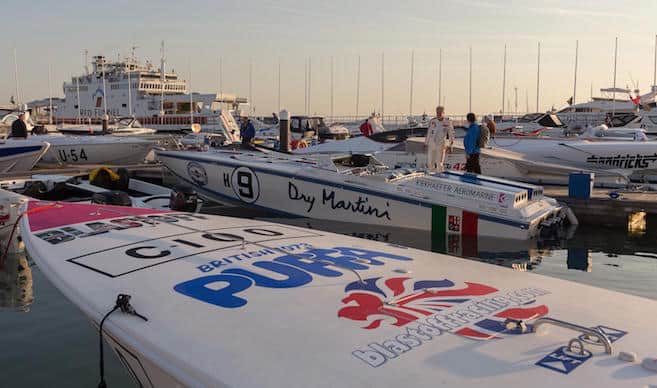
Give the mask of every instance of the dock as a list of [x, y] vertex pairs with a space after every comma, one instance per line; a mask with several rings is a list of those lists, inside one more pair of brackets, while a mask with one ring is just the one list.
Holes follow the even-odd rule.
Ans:
[[[611, 227], [625, 227], [631, 230], [635, 228], [645, 229], [648, 223], [653, 224], [657, 223], [657, 191], [636, 191], [595, 188], [592, 193], [591, 198], [587, 199], [569, 198], [567, 186], [544, 186], [544, 194], [568, 205], [574, 212], [581, 224]], [[615, 192], [619, 194], [619, 198], [611, 198], [610, 192]]]

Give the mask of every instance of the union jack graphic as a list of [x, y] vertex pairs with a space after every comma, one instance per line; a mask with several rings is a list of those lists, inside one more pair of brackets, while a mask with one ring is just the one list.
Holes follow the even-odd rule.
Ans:
[[[380, 327], [383, 322], [400, 327], [417, 320], [457, 306], [474, 298], [498, 292], [498, 289], [479, 283], [466, 282], [459, 286], [447, 279], [439, 280], [425, 280], [417, 281], [407, 277], [397, 277], [393, 278], [370, 278], [363, 281], [350, 283], [344, 288], [348, 295], [341, 301], [346, 305], [339, 310], [338, 317], [367, 322], [363, 328], [370, 330]], [[511, 307], [458, 329], [453, 333], [470, 338], [482, 340], [500, 338], [505, 334], [522, 334], [521, 329], [508, 330], [505, 325], [506, 318], [517, 320], [532, 320], [547, 314], [548, 306], [538, 305], [534, 299], [521, 306]]]

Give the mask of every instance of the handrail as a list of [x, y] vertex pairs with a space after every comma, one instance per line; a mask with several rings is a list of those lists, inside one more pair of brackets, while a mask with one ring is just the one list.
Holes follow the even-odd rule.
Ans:
[[543, 317], [534, 321], [533, 325], [532, 332], [536, 333], [539, 327], [546, 324], [551, 324], [560, 327], [580, 332], [589, 336], [598, 338], [600, 344], [604, 346], [607, 354], [613, 354], [612, 344], [608, 337], [602, 333], [596, 330], [586, 327], [553, 318], [547, 317]]

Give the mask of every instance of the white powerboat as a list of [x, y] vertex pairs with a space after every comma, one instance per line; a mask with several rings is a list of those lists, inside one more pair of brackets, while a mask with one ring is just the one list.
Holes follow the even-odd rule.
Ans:
[[439, 235], [449, 234], [498, 237], [512, 239], [530, 239], [553, 226], [559, 225], [566, 215], [566, 209], [552, 199], [543, 197], [540, 187], [455, 172], [437, 175], [410, 169], [389, 169], [370, 155], [357, 155], [316, 158], [293, 157], [277, 154], [213, 151], [203, 152], [157, 151], [157, 158], [182, 182], [191, 185], [202, 195], [222, 203], [236, 203], [290, 215], [320, 219], [428, 230]]
[[30, 171], [34, 166], [50, 149], [50, 143], [39, 141], [30, 141], [24, 140], [20, 141], [10, 140], [0, 140], [0, 173], [23, 171]]
[[[137, 119], [130, 117], [124, 117], [117, 120], [115, 124], [108, 127], [107, 133], [116, 136], [138, 136], [151, 135], [157, 132], [156, 130], [151, 128], [144, 128]], [[61, 133], [75, 135], [104, 135], [101, 125], [88, 125], [74, 126], [69, 125], [57, 127], [57, 131]]]
[[94, 136], [69, 136], [57, 134], [39, 135], [29, 137], [28, 140], [8, 139], [5, 143], [18, 145], [28, 141], [33, 142], [37, 141], [50, 143], [50, 147], [41, 159], [40, 163], [47, 166], [52, 165], [56, 166], [67, 165], [122, 165], [142, 163], [155, 145], [154, 141], [134, 137]]
[[[19, 228], [27, 251], [43, 273], [99, 330], [108, 347], [114, 351], [138, 386], [153, 387], [396, 387], [402, 386], [575, 388], [588, 386], [625, 388], [650, 386], [657, 380], [657, 337], [650, 317], [657, 314], [657, 302], [576, 283], [424, 251], [291, 226], [229, 217], [95, 205], [26, 201], [16, 205], [23, 216]], [[99, 386], [113, 385], [113, 379], [101, 373]], [[63, 357], [52, 362], [66, 363]]]

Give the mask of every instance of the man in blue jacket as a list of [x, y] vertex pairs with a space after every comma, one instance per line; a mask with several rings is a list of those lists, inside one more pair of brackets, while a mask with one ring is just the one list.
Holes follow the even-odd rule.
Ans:
[[242, 146], [245, 148], [250, 148], [251, 145], [255, 136], [255, 128], [253, 124], [250, 120], [245, 112], [240, 112], [240, 117], [241, 121], [240, 128], [240, 135], [242, 142]]
[[467, 160], [466, 161], [466, 172], [472, 173], [481, 174], [481, 170], [479, 158], [480, 158], [480, 154], [479, 141], [481, 128], [476, 122], [476, 117], [474, 113], [467, 113], [467, 120], [469, 124], [467, 131], [463, 141]]

